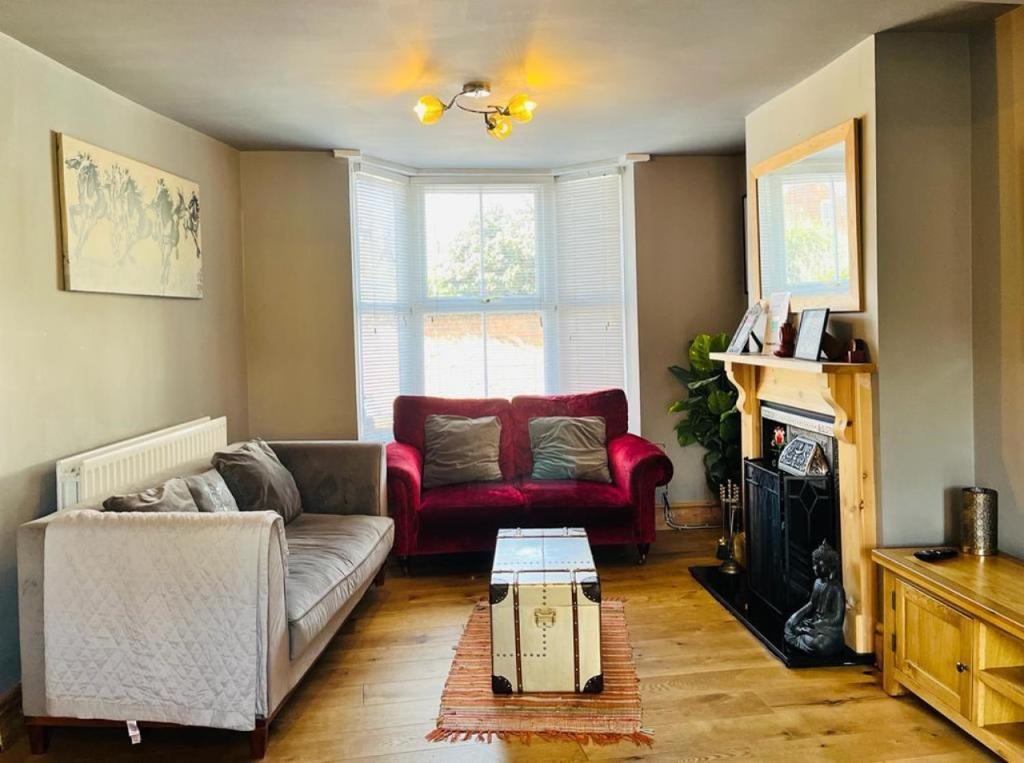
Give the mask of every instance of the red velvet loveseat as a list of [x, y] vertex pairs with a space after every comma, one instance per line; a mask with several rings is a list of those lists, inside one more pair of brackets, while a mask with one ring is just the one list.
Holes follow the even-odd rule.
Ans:
[[[661, 449], [641, 437], [627, 433], [627, 401], [621, 389], [563, 396], [522, 396], [511, 399], [453, 399], [400, 395], [394, 402], [394, 441], [387, 446], [387, 483], [389, 511], [395, 522], [394, 552], [405, 566], [408, 556], [439, 553], [493, 550], [498, 528], [584, 526], [593, 545], [637, 543], [642, 563], [655, 536], [655, 488], [671, 480], [673, 466]], [[503, 481], [447, 485], [425, 490], [421, 489], [424, 452], [424, 422], [431, 413], [471, 417], [498, 416], [502, 424], [499, 459]], [[532, 481], [532, 458], [528, 428], [530, 418], [547, 416], [600, 416], [605, 418], [611, 484], [572, 480]]]

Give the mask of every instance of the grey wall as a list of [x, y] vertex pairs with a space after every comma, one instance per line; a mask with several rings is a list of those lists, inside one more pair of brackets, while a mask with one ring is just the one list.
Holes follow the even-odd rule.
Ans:
[[357, 434], [356, 389], [349, 200], [348, 163], [325, 152], [243, 152], [241, 158], [243, 236], [245, 255], [246, 328], [250, 427], [253, 435], [283, 438], [355, 438]]
[[686, 364], [687, 343], [698, 333], [733, 332], [746, 306], [743, 291], [742, 196], [744, 192], [743, 156], [653, 156], [651, 161], [634, 166], [638, 330], [642, 435], [655, 442], [663, 443], [675, 467], [675, 475], [668, 487], [672, 503], [703, 500], [708, 497], [702, 462], [704, 451], [698, 445], [682, 448], [676, 443], [674, 425], [680, 416], [666, 414], [668, 404], [684, 396], [684, 389], [666, 369], [672, 364]]
[[[243, 326], [242, 266], [239, 215], [239, 158], [235, 150], [138, 106], [0, 33], [0, 359], [0, 600], [0, 694], [19, 679], [16, 592], [16, 527], [55, 508], [54, 459], [204, 414], [228, 416], [232, 438], [248, 431]], [[205, 298], [199, 301], [67, 292], [62, 290], [53, 131], [66, 133], [197, 181], [201, 185]]]
[[971, 258], [971, 100], [968, 37], [964, 34], [879, 34], [876, 39], [878, 315], [880, 502], [883, 514], [881, 540], [888, 545], [928, 544], [954, 538], [954, 510], [959, 508], [959, 488], [974, 481]]

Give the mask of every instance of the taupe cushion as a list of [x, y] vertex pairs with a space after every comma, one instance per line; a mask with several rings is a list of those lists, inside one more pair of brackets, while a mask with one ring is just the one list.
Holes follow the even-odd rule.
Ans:
[[215, 453], [213, 457], [213, 465], [224, 479], [240, 511], [275, 511], [282, 515], [286, 525], [302, 513], [300, 494], [294, 479], [267, 443], [260, 439], [253, 439], [234, 450]]
[[499, 462], [501, 423], [497, 416], [470, 419], [459, 415], [428, 415], [425, 420], [425, 453], [423, 473], [423, 489], [444, 485], [483, 481], [500, 481], [502, 477]]
[[573, 417], [556, 416], [533, 418], [528, 422], [533, 460], [533, 480], [544, 480], [575, 479], [607, 483], [611, 481], [608, 465], [606, 442], [606, 423], [603, 417]]
[[304, 513], [285, 528], [289, 552], [285, 593], [290, 642], [290, 657], [295, 660], [320, 633], [325, 625], [355, 596], [362, 593], [385, 562], [393, 544], [394, 521], [387, 517], [360, 515], [333, 515]]
[[180, 478], [173, 478], [160, 485], [135, 493], [110, 496], [103, 503], [104, 510], [114, 512], [195, 512], [199, 510], [184, 480]]
[[202, 473], [184, 478], [199, 511], [212, 513], [239, 510], [235, 500], [223, 478], [217, 470], [212, 468]]

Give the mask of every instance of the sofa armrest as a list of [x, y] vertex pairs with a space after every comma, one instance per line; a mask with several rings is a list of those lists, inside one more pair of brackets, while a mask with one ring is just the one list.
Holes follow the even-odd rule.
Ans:
[[387, 445], [387, 490], [388, 510], [396, 524], [395, 552], [400, 556], [407, 556], [414, 551], [418, 529], [420, 504], [422, 485], [422, 457], [418, 449], [412, 446], [396, 442], [392, 442]]
[[378, 443], [349, 441], [271, 441], [270, 445], [285, 467], [292, 473], [299, 490], [304, 512], [323, 514], [359, 514], [387, 516], [386, 480], [385, 475], [386, 462], [384, 445]]
[[[17, 540], [20, 642], [22, 666], [22, 697], [25, 716], [48, 716], [46, 684], [45, 610], [47, 555], [57, 553], [49, 547], [48, 538], [59, 527], [66, 549], [69, 538], [82, 537], [82, 548], [93, 554], [95, 546], [88, 541], [90, 531], [108, 535], [119, 529], [112, 542], [121, 542], [120, 549], [130, 546], [121, 538], [130, 536], [133, 542], [147, 538], [163, 547], [173, 544], [188, 544], [189, 555], [170, 553], [162, 556], [162, 563], [188, 565], [177, 579], [190, 581], [190, 596], [218, 599], [231, 595], [225, 588], [225, 580], [195, 576], [195, 558], [223, 556], [223, 530], [246, 529], [240, 542], [256, 553], [259, 568], [255, 569], [259, 605], [254, 615], [258, 624], [260, 664], [251, 666], [258, 672], [258, 701], [265, 707], [267, 699], [267, 667], [273, 645], [268, 643], [269, 622], [284, 616], [284, 582], [287, 570], [287, 546], [282, 518], [274, 512], [183, 513], [106, 512], [91, 510], [76, 510], [54, 513], [19, 527]], [[146, 580], [146, 575], [117, 567], [120, 572], [138, 581]], [[167, 636], [179, 640], [187, 637], [180, 631]], [[202, 588], [207, 582], [212, 587], [206, 593]], [[59, 552], [55, 559], [68, 558]]]
[[656, 487], [667, 484], [673, 476], [673, 465], [662, 450], [648, 440], [632, 434], [623, 434], [611, 440], [608, 445], [609, 464], [613, 482], [629, 491], [636, 512], [635, 521], [640, 542], [648, 543], [653, 541], [655, 530], [654, 507], [654, 492]]

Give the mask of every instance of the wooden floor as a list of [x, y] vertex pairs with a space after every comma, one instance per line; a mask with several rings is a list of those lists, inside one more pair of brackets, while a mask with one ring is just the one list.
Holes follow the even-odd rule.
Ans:
[[[641, 685], [645, 725], [655, 731], [654, 748], [582, 746], [576, 743], [429, 743], [423, 737], [432, 727], [453, 649], [474, 602], [486, 592], [488, 558], [460, 557], [415, 563], [411, 579], [392, 575], [384, 586], [370, 593], [280, 714], [271, 729], [268, 761], [342, 761], [363, 759], [412, 761], [706, 759], [760, 760], [943, 761], [989, 759], [986, 751], [914, 698], [891, 699], [881, 692], [874, 669], [846, 668], [788, 671], [691, 579], [686, 567], [707, 560], [716, 535], [708, 531], [661, 532], [646, 566], [636, 567], [632, 549], [597, 553], [605, 598], [624, 597]], [[0, 763], [31, 761], [246, 761], [249, 742], [245, 734], [202, 730], [144, 730], [141, 744], [132, 748], [121, 729], [55, 729], [48, 756], [30, 757], [23, 735], [0, 759]]]

